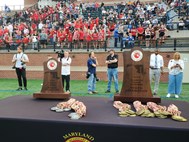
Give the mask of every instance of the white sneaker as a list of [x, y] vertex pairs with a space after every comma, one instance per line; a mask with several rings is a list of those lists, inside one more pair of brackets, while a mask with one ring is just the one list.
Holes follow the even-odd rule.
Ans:
[[179, 98], [179, 96], [177, 95], [175, 95], [175, 98]]
[[88, 93], [89, 94], [93, 94], [90, 90]]
[[167, 94], [166, 98], [167, 97], [168, 99], [171, 95], [172, 94]]
[[70, 93], [69, 89], [68, 91], [67, 89], [66, 93]]

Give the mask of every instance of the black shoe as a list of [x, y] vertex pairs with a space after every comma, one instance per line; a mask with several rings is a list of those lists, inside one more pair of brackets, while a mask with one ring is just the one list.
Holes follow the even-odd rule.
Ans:
[[116, 93], [119, 93], [119, 91], [116, 91]]
[[19, 87], [16, 91], [21, 91], [23, 89]]
[[152, 94], [156, 96], [158, 94], [156, 93]]
[[27, 87], [23, 87], [25, 88], [23, 89], [27, 91], [28, 90]]
[[110, 93], [110, 91], [108, 90], [104, 93]]

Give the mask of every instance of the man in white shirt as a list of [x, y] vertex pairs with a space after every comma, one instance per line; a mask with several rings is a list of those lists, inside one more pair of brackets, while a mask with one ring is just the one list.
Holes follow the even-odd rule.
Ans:
[[64, 79], [66, 82], [66, 92], [70, 93], [70, 65], [72, 61], [72, 60], [69, 56], [69, 52], [68, 51], [64, 51], [64, 57], [59, 60], [62, 62], [62, 72], [61, 70], [62, 78], [62, 82], [64, 88]]
[[160, 77], [163, 72], [164, 62], [163, 57], [159, 54], [159, 50], [157, 49], [155, 49], [155, 53], [151, 54], [150, 59], [150, 83], [152, 83], [152, 78], [154, 78], [154, 87], [153, 94], [156, 95], [157, 95], [159, 86]]
[[13, 26], [10, 22], [9, 25], [7, 27], [9, 31], [10, 36], [12, 37], [13, 35], [12, 36], [13, 32]]
[[44, 26], [42, 22], [41, 21], [38, 25], [38, 29], [41, 33], [43, 26]]
[[28, 28], [24, 28], [24, 34], [27, 35], [29, 34], [29, 29]]
[[24, 86], [24, 90], [27, 90], [27, 85], [26, 70], [26, 63], [30, 62], [29, 61], [28, 56], [22, 52], [22, 48], [23, 47], [19, 46], [17, 48], [17, 54], [14, 55], [12, 61], [13, 64], [14, 62], [14, 68], [15, 68], [18, 80], [19, 88], [16, 90], [18, 91], [22, 90], [22, 81], [23, 79]]

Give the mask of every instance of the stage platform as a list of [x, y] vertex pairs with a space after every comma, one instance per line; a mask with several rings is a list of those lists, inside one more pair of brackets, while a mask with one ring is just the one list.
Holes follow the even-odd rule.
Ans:
[[[150, 142], [154, 141], [169, 142], [176, 142], [180, 141], [184, 142], [188, 141], [189, 127], [189, 122], [178, 122], [171, 119], [146, 118], [138, 117], [132, 117], [122, 118], [117, 115], [118, 111], [112, 106], [113, 103], [112, 98], [86, 97], [73, 97], [80, 101], [83, 101], [87, 107], [87, 116], [77, 120], [70, 120], [68, 116], [69, 112], [56, 113], [50, 110], [50, 108], [56, 105], [61, 100], [37, 100], [32, 98], [32, 96], [15, 96], [0, 101], [0, 141], [5, 142], [76, 142], [98, 142]], [[161, 105], [166, 105], [173, 104], [177, 105], [182, 112], [182, 116], [189, 119], [189, 103], [180, 101], [162, 100]]]

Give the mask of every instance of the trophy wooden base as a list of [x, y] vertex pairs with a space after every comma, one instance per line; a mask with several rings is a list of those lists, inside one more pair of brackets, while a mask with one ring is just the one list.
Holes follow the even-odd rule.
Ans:
[[161, 98], [158, 96], [145, 97], [135, 96], [127, 96], [123, 95], [125, 96], [117, 94], [114, 96], [114, 101], [120, 101], [126, 103], [132, 103], [137, 100], [143, 102], [141, 103], [153, 102], [157, 103], [161, 103]]
[[65, 93], [67, 92], [63, 93], [35, 93], [33, 94], [33, 98], [40, 99], [69, 99], [71, 95], [71, 93]]

